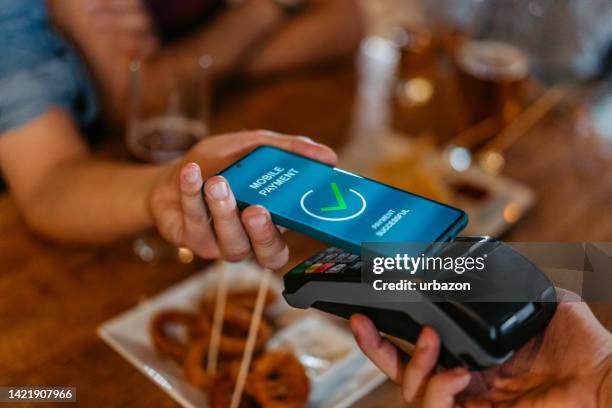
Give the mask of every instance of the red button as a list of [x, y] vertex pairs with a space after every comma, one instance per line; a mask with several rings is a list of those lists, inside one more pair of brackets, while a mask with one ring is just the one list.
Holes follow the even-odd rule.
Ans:
[[334, 263], [325, 263], [322, 265], [313, 272], [315, 273], [323, 273], [334, 266], [336, 264]]

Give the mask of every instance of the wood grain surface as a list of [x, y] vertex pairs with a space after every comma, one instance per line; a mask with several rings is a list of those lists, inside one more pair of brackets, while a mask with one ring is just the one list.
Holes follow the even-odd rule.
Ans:
[[[78, 406], [143, 406], [168, 407], [177, 405], [167, 395], [102, 342], [96, 335], [97, 325], [178, 282], [203, 266], [199, 260], [187, 265], [172, 260], [153, 265], [143, 263], [132, 253], [131, 240], [100, 248], [62, 247], [34, 236], [26, 228], [9, 195], [0, 197], [0, 384], [16, 386], [35, 385], [76, 386]], [[582, 136], [574, 113], [557, 112], [524, 137], [508, 152], [506, 174], [534, 188], [539, 199], [536, 207], [502, 238], [512, 241], [612, 241], [612, 175], [609, 162], [600, 158], [600, 151], [591, 138]], [[217, 96], [213, 126], [216, 133], [243, 129], [268, 128], [287, 133], [308, 135], [319, 141], [337, 147], [347, 142], [355, 92], [356, 75], [351, 67], [339, 67], [335, 69], [295, 74], [280, 80], [270, 80], [257, 84], [236, 84]], [[398, 388], [387, 382], [357, 404], [356, 407], [404, 406]], [[324, 246], [320, 243], [295, 233], [287, 233], [292, 252], [290, 267]], [[612, 306], [608, 304], [593, 305], [598, 316], [608, 328], [612, 328]]]

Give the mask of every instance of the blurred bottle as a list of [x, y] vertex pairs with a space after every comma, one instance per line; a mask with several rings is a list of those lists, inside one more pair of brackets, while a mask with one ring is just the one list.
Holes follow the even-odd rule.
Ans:
[[393, 127], [401, 132], [414, 136], [428, 136], [435, 140], [445, 139], [456, 131], [456, 123], [451, 102], [454, 98], [450, 79], [441, 54], [443, 44], [441, 37], [435, 36], [432, 30], [426, 25], [404, 25], [397, 30], [396, 40], [400, 55], [398, 70], [398, 78], [392, 93]]
[[422, 75], [432, 76], [434, 70], [435, 60], [435, 56], [434, 39], [432, 31], [427, 27], [419, 25], [406, 25], [397, 29], [395, 37], [401, 56], [399, 64], [398, 75], [401, 78], [409, 78]]

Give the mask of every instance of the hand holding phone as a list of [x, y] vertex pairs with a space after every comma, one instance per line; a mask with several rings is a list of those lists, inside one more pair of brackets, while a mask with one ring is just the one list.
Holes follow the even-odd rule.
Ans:
[[222, 258], [233, 261], [244, 259], [253, 252], [262, 266], [274, 269], [282, 266], [287, 261], [288, 251], [282, 238], [266, 209], [260, 206], [248, 207], [240, 215], [231, 187], [223, 177], [214, 176], [217, 172], [260, 145], [270, 145], [331, 164], [335, 163], [336, 155], [330, 148], [313, 142], [306, 138], [282, 135], [266, 131], [250, 131], [215, 136], [204, 139], [190, 150], [181, 162], [159, 170], [149, 197], [149, 204], [154, 222], [163, 237], [175, 245], [188, 247], [201, 257], [208, 259]]

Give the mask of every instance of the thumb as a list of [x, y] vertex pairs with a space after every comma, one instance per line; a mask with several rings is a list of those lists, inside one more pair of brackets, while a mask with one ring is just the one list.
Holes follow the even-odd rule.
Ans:
[[422, 406], [424, 408], [452, 408], [456, 406], [455, 397], [468, 386], [471, 377], [469, 371], [463, 367], [458, 367], [433, 376], [426, 387]]

